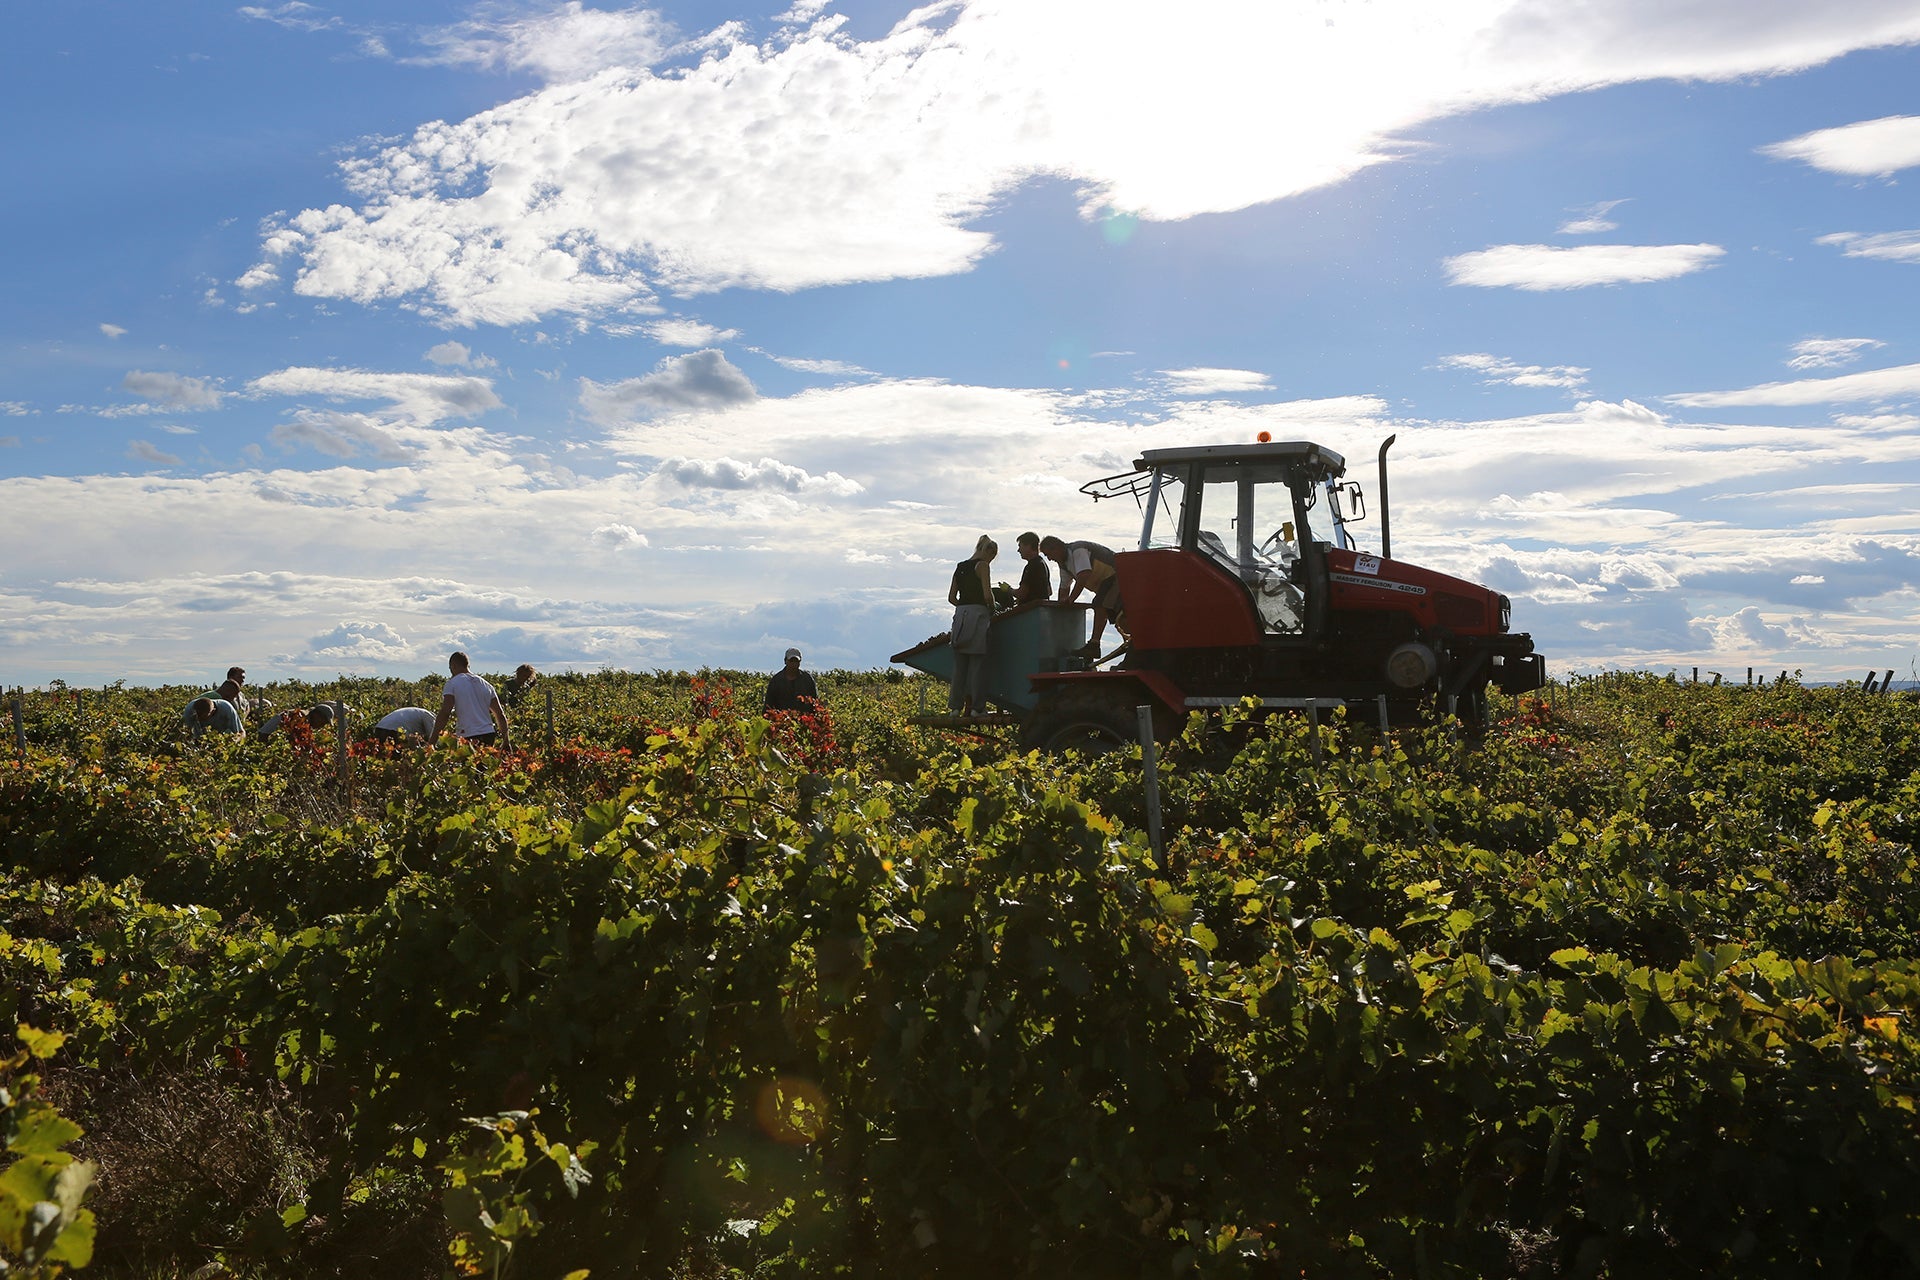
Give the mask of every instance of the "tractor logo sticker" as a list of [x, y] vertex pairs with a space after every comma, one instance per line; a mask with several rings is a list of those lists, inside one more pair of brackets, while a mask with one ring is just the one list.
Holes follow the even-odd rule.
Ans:
[[1333, 581], [1362, 587], [1392, 591], [1410, 595], [1427, 595], [1427, 589], [1420, 585], [1383, 580], [1377, 577], [1365, 577], [1346, 573], [1334, 572], [1329, 575]]
[[1354, 571], [1359, 574], [1366, 575], [1378, 575], [1381, 562], [1379, 557], [1369, 554], [1360, 554], [1354, 564]]

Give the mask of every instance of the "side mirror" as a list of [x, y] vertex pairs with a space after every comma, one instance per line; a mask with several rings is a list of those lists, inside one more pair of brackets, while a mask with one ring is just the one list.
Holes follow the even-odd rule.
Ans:
[[1367, 515], [1363, 493], [1358, 483], [1354, 481], [1348, 481], [1338, 486], [1345, 519], [1349, 521], [1363, 521]]

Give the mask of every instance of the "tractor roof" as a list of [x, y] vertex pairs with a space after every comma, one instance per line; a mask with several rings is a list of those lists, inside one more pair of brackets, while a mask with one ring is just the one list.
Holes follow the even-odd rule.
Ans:
[[1192, 446], [1144, 451], [1134, 465], [1139, 470], [1170, 468], [1193, 462], [1204, 463], [1210, 471], [1214, 468], [1283, 464], [1291, 468], [1302, 468], [1328, 478], [1344, 475], [1345, 463], [1341, 454], [1318, 444], [1305, 441], [1288, 441], [1237, 445]]

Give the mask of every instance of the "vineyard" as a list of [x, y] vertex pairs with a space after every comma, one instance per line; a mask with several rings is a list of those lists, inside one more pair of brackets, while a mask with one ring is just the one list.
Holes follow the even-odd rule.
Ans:
[[[0, 1256], [23, 1274], [282, 1277], [1306, 1276], [1361, 1277], [1920, 1276], [1919, 700], [1843, 688], [1686, 686], [1647, 676], [1584, 682], [1501, 703], [1482, 742], [1442, 725], [1384, 735], [1362, 723], [1198, 717], [1157, 755], [1165, 854], [1147, 842], [1140, 752], [1058, 760], [908, 725], [925, 681], [872, 674], [823, 675], [824, 716], [762, 719], [754, 676], [555, 676], [553, 740], [530, 713], [512, 751], [356, 743], [345, 761], [329, 734], [187, 746], [177, 732], [188, 690], [66, 689], [27, 695], [23, 754], [0, 742], [0, 1012], [21, 1036], [0, 1066], [11, 1165], [0, 1178]], [[283, 706], [337, 696], [366, 723], [390, 707], [438, 704], [436, 685], [346, 681], [267, 690]]]

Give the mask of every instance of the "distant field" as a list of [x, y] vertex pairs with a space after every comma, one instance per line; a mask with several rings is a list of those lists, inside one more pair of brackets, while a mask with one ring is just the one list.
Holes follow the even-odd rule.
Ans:
[[[357, 743], [343, 762], [330, 735], [188, 747], [176, 722], [193, 688], [28, 691], [21, 753], [0, 740], [0, 996], [43, 1060], [14, 1062], [8, 1117], [42, 1135], [0, 1186], [0, 1257], [23, 1258], [21, 1215], [69, 1155], [95, 1162], [90, 1226], [70, 1209], [55, 1224], [93, 1276], [182, 1276], [216, 1260], [237, 1276], [807, 1276], [820, 1274], [1405, 1276], [1920, 1275], [1920, 910], [1913, 843], [1920, 816], [1920, 698], [1841, 687], [1691, 685], [1642, 676], [1580, 681], [1496, 707], [1497, 725], [1476, 745], [1444, 725], [1385, 738], [1362, 725], [1198, 720], [1159, 756], [1166, 858], [1147, 845], [1139, 752], [1061, 761], [907, 725], [927, 682], [878, 673], [827, 673], [822, 717], [760, 719], [759, 675], [603, 673], [545, 678], [521, 712], [513, 752]], [[399, 705], [437, 706], [438, 682], [345, 681], [266, 688], [280, 707], [338, 698], [361, 727]], [[29, 1070], [75, 1135], [21, 1100]]]

